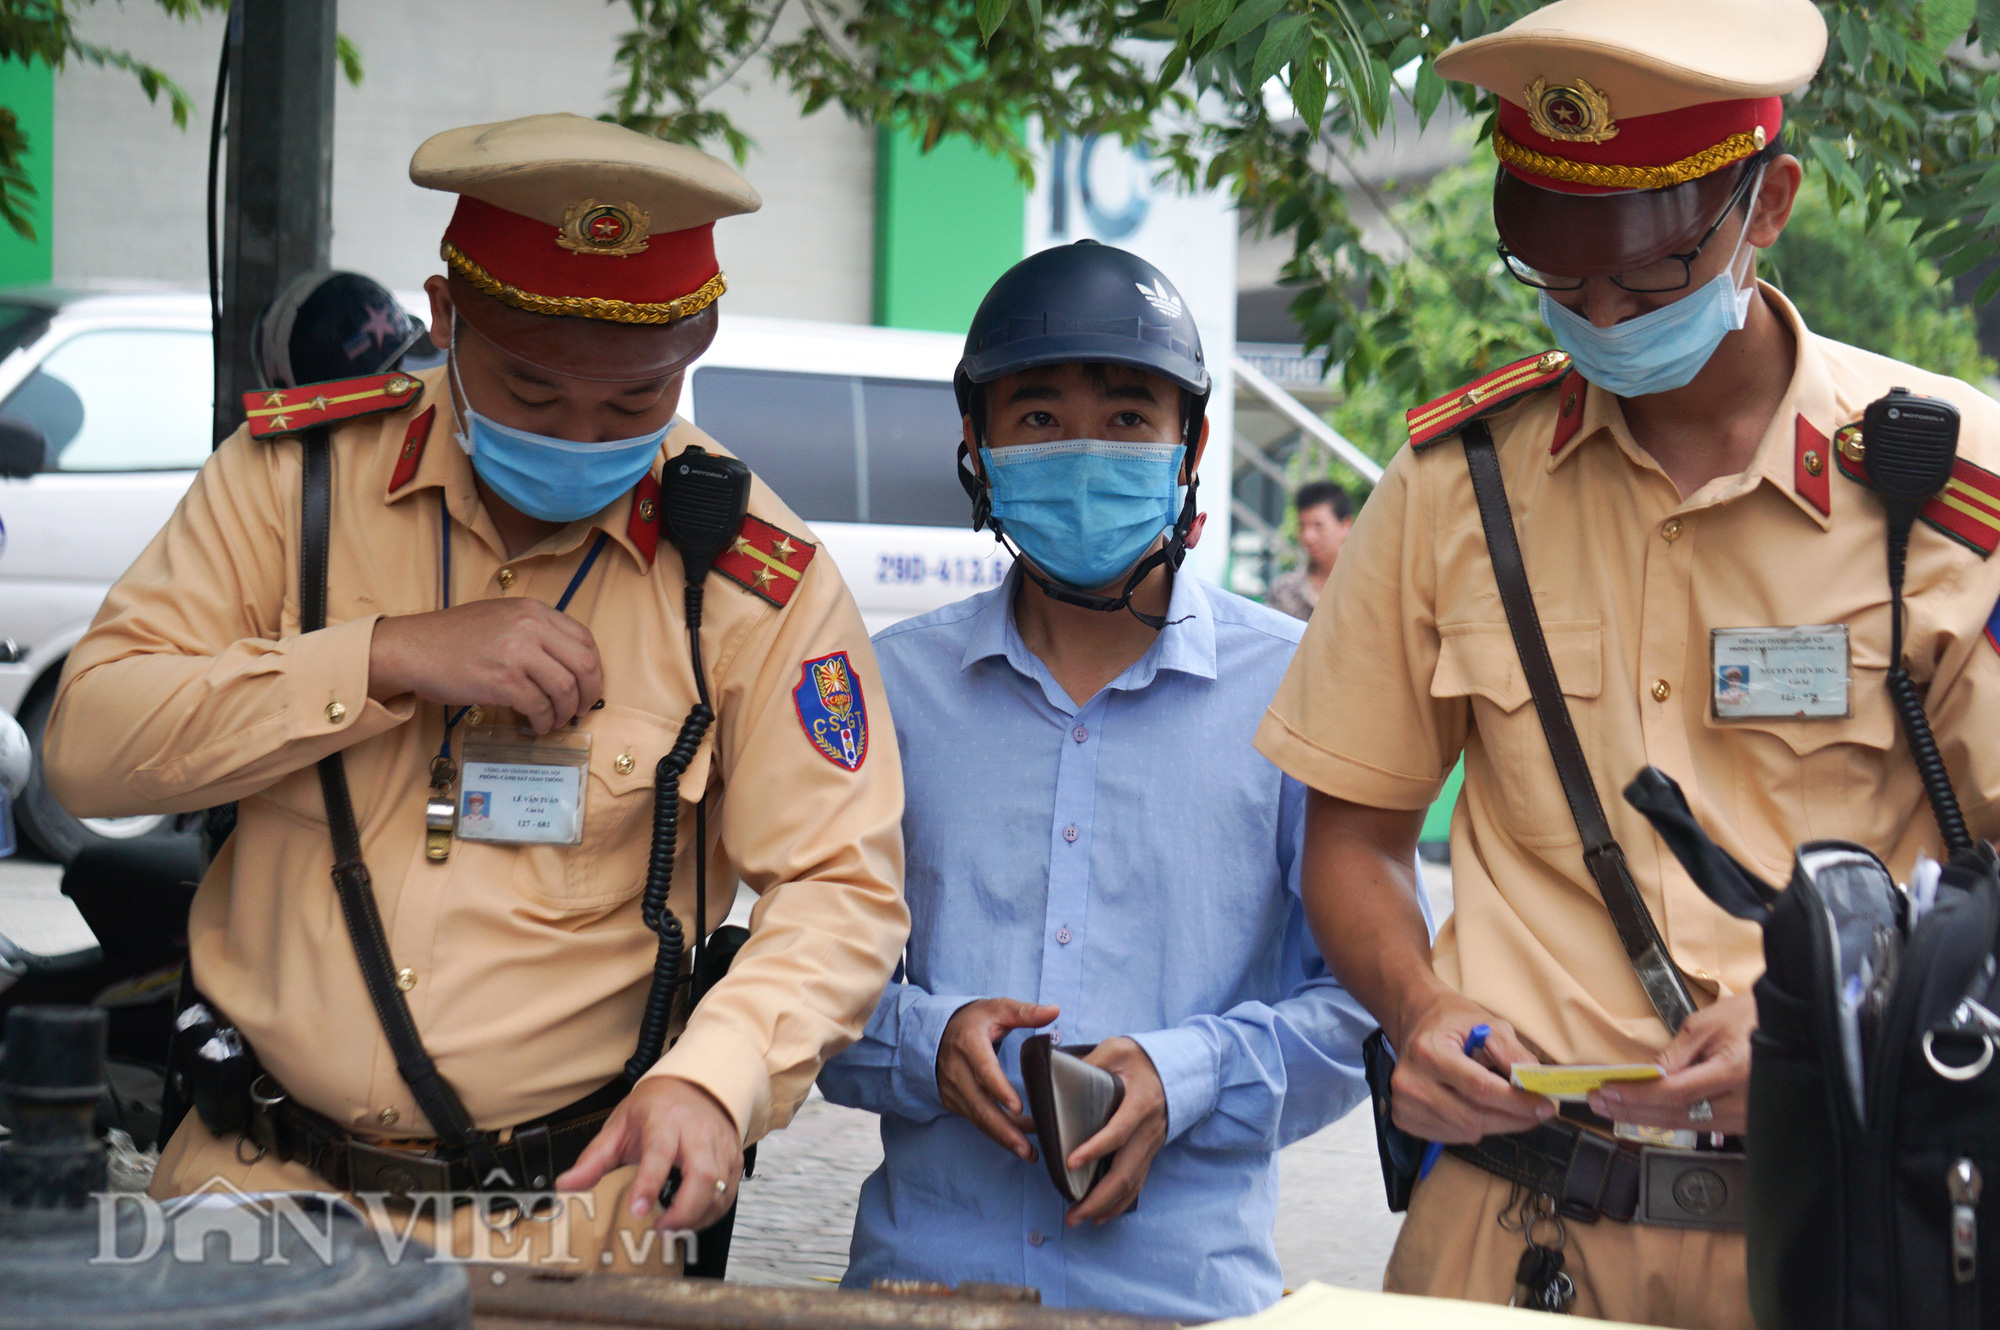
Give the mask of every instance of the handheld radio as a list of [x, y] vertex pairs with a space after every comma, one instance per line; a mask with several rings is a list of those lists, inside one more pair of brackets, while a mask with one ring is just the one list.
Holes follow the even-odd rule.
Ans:
[[1888, 518], [1888, 564], [1892, 617], [1891, 665], [1885, 680], [1907, 736], [1949, 858], [1966, 863], [1978, 858], [1978, 849], [1966, 826], [1917, 689], [1903, 661], [1904, 621], [1903, 591], [1910, 534], [1923, 505], [1949, 483], [1955, 466], [1960, 414], [1948, 401], [1917, 395], [1899, 387], [1867, 406], [1863, 421], [1863, 467], [1869, 483], [1883, 502]]
[[[628, 1087], [648, 1071], [663, 1053], [685, 946], [681, 924], [667, 906], [678, 839], [679, 784], [714, 719], [700, 644], [700, 626], [706, 579], [717, 556], [738, 536], [747, 512], [752, 472], [741, 460], [692, 445], [668, 460], [662, 478], [660, 533], [680, 551], [686, 580], [684, 614], [697, 697], [672, 747], [656, 766], [653, 834], [641, 918], [661, 939], [637, 1045], [623, 1072]], [[697, 853], [695, 863], [697, 908], [696, 973], [706, 932], [706, 812], [704, 799], [696, 804]]]

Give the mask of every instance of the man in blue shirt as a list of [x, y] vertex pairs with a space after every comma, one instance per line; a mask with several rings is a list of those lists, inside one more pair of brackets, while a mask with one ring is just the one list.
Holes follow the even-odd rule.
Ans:
[[[1374, 1023], [1327, 972], [1304, 922], [1298, 891], [1305, 791], [1255, 752], [1250, 741], [1302, 633], [1297, 621], [1174, 573], [1198, 529], [1193, 493], [1209, 382], [1192, 320], [1166, 279], [1132, 254], [1087, 243], [1035, 254], [1000, 279], [977, 314], [958, 379], [966, 442], [959, 464], [977, 513], [1020, 552], [1004, 586], [888, 629], [874, 639], [906, 769], [906, 891], [914, 922], [903, 971], [889, 987], [862, 1039], [821, 1072], [828, 1099], [881, 1113], [885, 1162], [862, 1187], [846, 1284], [863, 1288], [880, 1278], [1032, 1284], [1046, 1301], [1202, 1320], [1259, 1310], [1283, 1291], [1273, 1237], [1278, 1149], [1340, 1117], [1364, 1094], [1358, 1045]], [[1109, 1169], [1079, 1204], [1067, 1204], [1035, 1153], [1020, 1075], [1019, 1046], [1036, 1029], [1064, 1044], [1097, 1044], [1087, 1060], [1121, 1077], [1125, 1098], [1105, 1128], [1069, 1156], [1073, 1168], [1108, 1156]]]

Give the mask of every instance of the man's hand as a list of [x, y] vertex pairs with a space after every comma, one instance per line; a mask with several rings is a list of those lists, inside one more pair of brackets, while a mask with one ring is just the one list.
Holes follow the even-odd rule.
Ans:
[[[1441, 990], [1410, 1024], [1397, 1048], [1398, 1062], [1393, 1079], [1393, 1115], [1396, 1125], [1425, 1140], [1466, 1145], [1488, 1135], [1516, 1133], [1531, 1129], [1554, 1114], [1557, 1106], [1545, 1097], [1531, 1095], [1510, 1085], [1506, 1075], [1494, 1071], [1540, 1060], [1522, 1045], [1510, 1024], [1494, 1016], [1469, 999]], [[1463, 1053], [1464, 1045], [1473, 1027], [1482, 1023], [1491, 1027], [1484, 1048], [1472, 1058]]]
[[1073, 1228], [1090, 1219], [1100, 1224], [1134, 1207], [1153, 1160], [1165, 1141], [1168, 1125], [1166, 1095], [1156, 1068], [1141, 1046], [1129, 1037], [1118, 1037], [1100, 1042], [1084, 1061], [1112, 1072], [1124, 1083], [1124, 1096], [1117, 1111], [1100, 1131], [1071, 1153], [1067, 1166], [1080, 1169], [1111, 1155], [1112, 1166], [1083, 1199], [1069, 1209], [1064, 1223]]
[[995, 1047], [1012, 1029], [1045, 1027], [1061, 1014], [1056, 1006], [1032, 1004], [1005, 998], [987, 998], [968, 1003], [956, 1011], [946, 1025], [937, 1054], [936, 1079], [944, 1108], [970, 1121], [995, 1142], [1024, 1161], [1034, 1162], [1038, 1155], [1024, 1134], [1032, 1125], [999, 1063]]
[[591, 632], [579, 621], [531, 598], [479, 600], [436, 612], [383, 618], [377, 622], [371, 641], [369, 695], [379, 701], [408, 694], [450, 706], [477, 704], [507, 706], [526, 718], [536, 733], [544, 733], [585, 713], [603, 698], [601, 661]]
[[[1754, 996], [1747, 992], [1719, 1000], [1688, 1018], [1657, 1061], [1667, 1074], [1659, 1081], [1608, 1086], [1590, 1096], [1591, 1109], [1615, 1121], [1664, 1128], [1738, 1134], [1746, 1130], [1751, 1035], [1758, 1026]], [[1705, 1099], [1714, 1111], [1711, 1119], [1697, 1123], [1688, 1117], [1689, 1108]]]
[[665, 1231], [697, 1231], [720, 1219], [732, 1205], [742, 1166], [742, 1136], [723, 1106], [705, 1090], [689, 1081], [665, 1075], [642, 1079], [614, 1111], [574, 1166], [556, 1180], [558, 1191], [588, 1191], [613, 1169], [632, 1164], [638, 1165], [630, 1190], [630, 1209], [641, 1220], [655, 1207], [671, 1167], [679, 1167], [682, 1183], [672, 1203], [655, 1219], [652, 1228]]

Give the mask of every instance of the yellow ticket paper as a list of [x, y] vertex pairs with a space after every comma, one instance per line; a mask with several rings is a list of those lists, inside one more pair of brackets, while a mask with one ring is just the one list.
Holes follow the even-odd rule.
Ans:
[[1565, 1102], [1585, 1102], [1589, 1093], [1608, 1084], [1643, 1082], [1661, 1079], [1664, 1074], [1661, 1068], [1652, 1064], [1555, 1065], [1513, 1064], [1511, 1080], [1517, 1088]]

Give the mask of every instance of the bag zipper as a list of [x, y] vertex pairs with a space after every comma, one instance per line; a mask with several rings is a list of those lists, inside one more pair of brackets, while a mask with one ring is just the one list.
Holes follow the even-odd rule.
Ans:
[[1951, 1260], [1953, 1287], [1950, 1298], [1953, 1311], [1952, 1321], [1957, 1330], [1976, 1330], [1979, 1322], [1979, 1305], [1976, 1210], [1983, 1184], [1981, 1172], [1971, 1157], [1960, 1157], [1947, 1169], [1946, 1184], [1951, 1206]]

